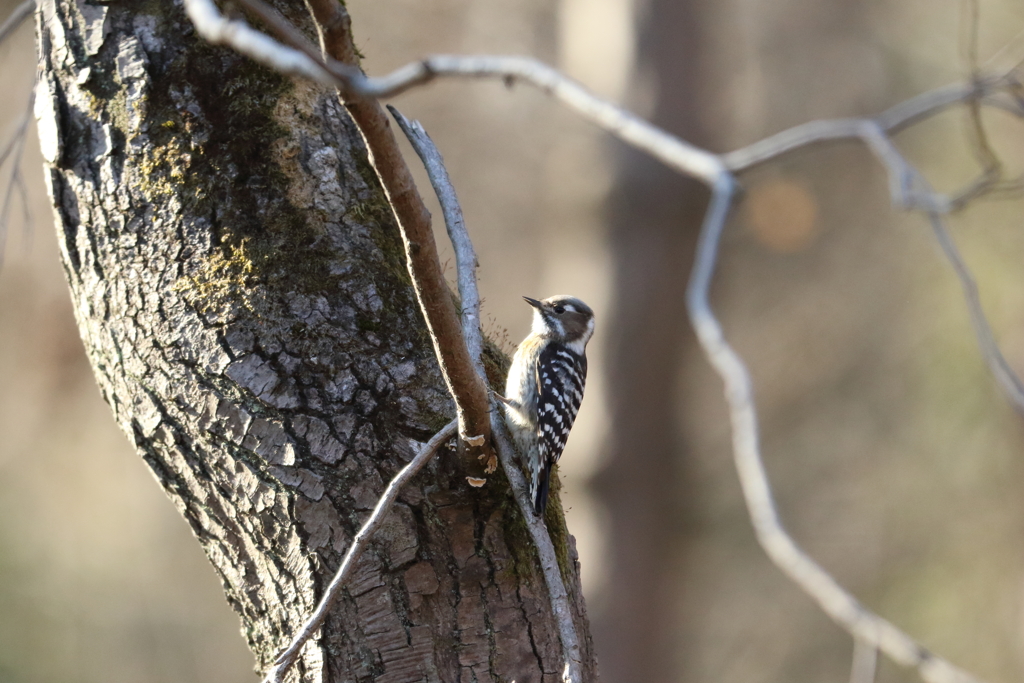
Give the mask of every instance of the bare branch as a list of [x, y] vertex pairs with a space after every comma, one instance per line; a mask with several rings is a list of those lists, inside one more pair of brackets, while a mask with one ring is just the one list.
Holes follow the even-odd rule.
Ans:
[[0, 26], [0, 45], [30, 16], [35, 8], [36, 4], [34, 0], [25, 0], [13, 10], [6, 20]]
[[1003, 355], [997, 343], [981, 304], [978, 287], [970, 270], [959, 251], [953, 238], [949, 232], [942, 215], [933, 210], [926, 213], [936, 239], [958, 278], [968, 307], [971, 323], [988, 366], [1006, 395], [1018, 412], [1024, 413], [1024, 385]]
[[[856, 137], [864, 141], [887, 170], [892, 201], [901, 208], [923, 210], [929, 218], [936, 238], [961, 283], [972, 324], [987, 365], [1008, 398], [1019, 412], [1024, 413], [1024, 384], [1003, 356], [982, 308], [977, 286], [945, 225], [941, 215], [961, 207], [969, 199], [983, 192], [995, 189], [1001, 167], [997, 160], [988, 162], [988, 167], [980, 180], [953, 199], [934, 192], [925, 178], [905, 159], [886, 134], [936, 113], [956, 102], [964, 101], [976, 106], [984, 97], [1007, 85], [1003, 80], [980, 81], [973, 86], [958, 86], [939, 89], [896, 106], [874, 119], [844, 119], [812, 122], [785, 131], [724, 156], [727, 166], [734, 171], [747, 169], [800, 147], [822, 141]], [[984, 162], [995, 158], [986, 142], [979, 142], [983, 149], [979, 154]], [[978, 140], [985, 140], [979, 117], [972, 118]]]
[[436, 55], [400, 68], [385, 77], [367, 79], [364, 83], [355, 83], [354, 87], [367, 96], [390, 97], [439, 77], [496, 78], [510, 85], [520, 80], [530, 84], [557, 99], [603, 129], [683, 173], [712, 184], [722, 167], [719, 157], [673, 136], [631, 113], [598, 97], [570, 78], [540, 61], [524, 57], [472, 56]]
[[[898, 628], [863, 607], [793, 541], [781, 525], [761, 457], [750, 376], [740, 356], [729, 346], [708, 302], [708, 295], [721, 237], [736, 188], [735, 173], [804, 146], [823, 141], [856, 138], [866, 143], [888, 171], [892, 196], [896, 205], [924, 210], [931, 218], [936, 235], [961, 280], [986, 358], [1015, 402], [1021, 405], [1020, 384], [998, 351], [977, 299], [976, 287], [940, 218], [953, 207], [949, 198], [934, 193], [916, 170], [903, 157], [888, 136], [960, 102], [978, 102], [1020, 113], [1019, 85], [1010, 72], [1005, 78], [975, 79], [971, 84], [947, 86], [905, 101], [873, 118], [810, 122], [722, 156], [698, 148], [597, 97], [557, 71], [529, 57], [439, 56], [412, 63], [381, 78], [335, 73], [335, 84], [343, 90], [375, 98], [392, 96], [442, 76], [503, 79], [509, 86], [520, 79], [551, 95], [607, 131], [686, 175], [700, 179], [712, 188], [713, 196], [702, 230], [687, 296], [688, 313], [704, 351], [724, 381], [732, 426], [734, 457], [755, 533], [767, 556], [863, 647], [881, 651], [900, 664], [916, 668], [927, 683], [975, 683], [979, 680], [926, 650]], [[499, 421], [492, 424], [500, 458], [539, 551], [566, 654], [566, 680], [579, 680], [579, 648], [565, 592], [546, 530], [530, 513], [522, 477], [512, 461], [512, 449]], [[321, 25], [329, 53], [350, 65], [352, 52], [345, 11], [330, 0], [309, 0]], [[372, 138], [364, 129], [364, 136], [375, 156]], [[360, 105], [359, 101], [346, 104], [354, 112]], [[1012, 101], [995, 97], [1004, 90]], [[396, 204], [395, 209], [401, 224], [403, 215]]]
[[536, 548], [549, 594], [550, 603], [557, 623], [565, 660], [565, 665], [562, 675], [562, 683], [582, 683], [581, 673], [582, 655], [567, 592], [564, 585], [554, 548], [544, 521], [534, 513], [525, 479], [515, 462], [515, 450], [502, 418], [502, 410], [495, 404], [492, 416], [492, 427], [499, 459], [509, 482], [518, 507]]
[[866, 609], [829, 574], [800, 548], [781, 525], [760, 452], [757, 417], [750, 376], [742, 359], [725, 340], [721, 325], [711, 310], [708, 297], [711, 281], [717, 261], [719, 244], [735, 191], [735, 180], [724, 171], [716, 184], [698, 243], [696, 258], [687, 293], [687, 306], [691, 322], [707, 357], [724, 382], [732, 429], [733, 453], [745, 499], [757, 539], [771, 560], [815, 601], [838, 624], [857, 638], [878, 648], [899, 664], [915, 668], [927, 683], [977, 683], [977, 679], [927, 650], [891, 623]]
[[731, 178], [723, 174], [722, 180], [715, 189], [699, 242], [697, 258], [689, 286], [687, 300], [691, 320], [707, 356], [725, 382], [733, 430], [733, 446], [736, 463], [748, 508], [759, 541], [771, 559], [815, 600], [838, 623], [859, 638], [876, 645], [899, 663], [919, 668], [924, 679], [934, 683], [975, 680], [968, 675], [929, 653], [894, 626], [866, 610], [827, 573], [800, 549], [781, 526], [760, 455], [756, 412], [753, 404], [750, 377], [742, 360], [725, 340], [719, 323], [711, 311], [708, 301], [708, 292], [717, 258], [718, 245], [735, 187]]
[[[972, 324], [986, 363], [1009, 400], [1019, 412], [1024, 413], [1024, 384], [1008, 363], [1001, 351], [982, 308], [977, 286], [941, 216], [956, 208], [953, 200], [934, 192], [927, 181], [903, 156], [884, 132], [884, 125], [876, 119], [844, 119], [835, 121], [820, 121], [785, 132], [727, 156], [737, 165], [745, 168], [765, 161], [800, 146], [826, 139], [838, 139], [844, 137], [859, 137], [868, 145], [887, 171], [892, 201], [902, 208], [923, 210], [929, 218], [935, 237], [960, 281]], [[893, 129], [902, 123], [892, 116], [888, 122]], [[908, 110], [916, 118], [924, 114], [922, 109]], [[931, 103], [940, 107], [945, 98], [935, 97]], [[775, 145], [766, 144], [774, 139]]]
[[878, 651], [875, 645], [866, 643], [860, 639], [854, 638], [854, 642], [853, 657], [851, 669], [850, 683], [874, 683], [877, 672], [877, 657]]
[[659, 129], [633, 114], [594, 95], [578, 83], [538, 60], [522, 57], [436, 55], [400, 68], [385, 77], [369, 78], [355, 70], [354, 52], [347, 42], [347, 15], [343, 7], [325, 0], [313, 0], [309, 3], [318, 17], [327, 51], [332, 58], [350, 69], [338, 71], [331, 62], [318, 61], [305, 52], [291, 31], [273, 18], [273, 11], [260, 5], [260, 0], [239, 0], [247, 7], [261, 13], [261, 17], [291, 46], [283, 45], [250, 27], [244, 21], [224, 19], [210, 0], [184, 0], [189, 16], [202, 36], [210, 42], [229, 45], [238, 51], [280, 71], [303, 76], [340, 89], [348, 96], [358, 95], [373, 99], [388, 98], [439, 77], [498, 78], [510, 85], [519, 80], [529, 83], [559, 100], [602, 128], [678, 170], [711, 184], [722, 165], [718, 156], [694, 146]]
[[[734, 172], [743, 171], [799, 148], [821, 142], [863, 137], [865, 119], [852, 119], [817, 120], [796, 126], [729, 153], [722, 155], [727, 167]], [[954, 84], [927, 92], [896, 105], [872, 119], [886, 133], [893, 133], [921, 120], [939, 113], [949, 107], [974, 97], [978, 92], [974, 87], [962, 84]], [[980, 92], [996, 91], [995, 83]]]
[[404, 132], [423, 163], [441, 206], [447, 231], [455, 252], [458, 276], [458, 285], [462, 309], [461, 314], [463, 332], [471, 358], [480, 376], [486, 380], [482, 359], [483, 339], [480, 324], [480, 298], [477, 285], [476, 270], [479, 265], [474, 248], [465, 225], [461, 207], [440, 153], [418, 120], [408, 121], [395, 107], [387, 106], [390, 112]]
[[[377, 100], [359, 96], [348, 98], [345, 105], [360, 131], [368, 148], [370, 160], [387, 195], [403, 237], [410, 274], [446, 384], [456, 403], [460, 437], [469, 454], [488, 461], [491, 454], [491, 429], [489, 415], [489, 401], [485, 382], [477, 372], [462, 334], [462, 327], [441, 267], [434, 238], [430, 214], [417, 190], [410, 171], [401, 153], [386, 115]], [[309, 5], [322, 32], [322, 39], [331, 57], [353, 68], [357, 67], [347, 11], [337, 0], [309, 0]], [[467, 463], [472, 469], [478, 466], [468, 458]]]
[[186, 12], [201, 36], [211, 44], [224, 44], [264, 65], [286, 74], [302, 76], [331, 87], [336, 87], [338, 79], [323, 66], [301, 51], [281, 44], [261, 32], [254, 29], [241, 19], [228, 19], [221, 14], [212, 0], [184, 0]]
[[867, 121], [872, 121], [884, 134], [891, 135], [960, 103], [980, 102], [986, 105], [999, 107], [1021, 116], [1020, 106], [1013, 107], [992, 97], [1013, 85], [1005, 78], [980, 78], [972, 84], [953, 84], [923, 93], [898, 104], [870, 119], [838, 119], [813, 121], [785, 130], [722, 156], [727, 167], [734, 172], [740, 172], [785, 154], [798, 148], [822, 142], [853, 138], [865, 139]]
[[304, 645], [321, 627], [345, 583], [351, 575], [357, 561], [373, 536], [386, 518], [402, 487], [421, 470], [443, 444], [456, 435], [457, 421], [453, 420], [432, 437], [406, 466], [402, 468], [390, 482], [366, 521], [355, 535], [335, 575], [313, 613], [289, 645], [279, 656], [264, 678], [262, 683], [282, 683], [285, 674], [294, 663]]
[[[691, 320], [709, 360], [725, 381], [733, 431], [733, 448], [741, 483], [758, 540], [774, 563], [821, 605], [822, 609], [853, 635], [860, 649], [880, 650], [899, 663], [917, 668], [922, 678], [930, 683], [963, 683], [977, 679], [924, 649], [898, 628], [864, 608], [794, 542], [781, 526], [761, 459], [756, 416], [749, 375], [739, 355], [728, 345], [708, 303], [708, 291], [717, 257], [718, 243], [731, 202], [732, 180], [725, 175], [715, 191], [702, 234], [687, 296]], [[982, 310], [974, 282], [940, 216], [951, 208], [948, 198], [935, 194], [921, 175], [903, 157], [886, 134], [959, 101], [979, 97], [978, 88], [943, 88], [897, 106], [876, 119], [850, 119], [812, 122], [781, 133], [725, 156], [726, 164], [733, 170], [745, 169], [802, 146], [821, 141], [855, 137], [865, 142], [887, 170], [893, 202], [902, 207], [923, 209], [930, 218], [936, 237], [961, 281], [971, 315], [986, 360], [1011, 400], [1020, 408], [1024, 408], [1024, 389], [998, 349]], [[860, 663], [852, 675], [861, 675], [867, 664]]]

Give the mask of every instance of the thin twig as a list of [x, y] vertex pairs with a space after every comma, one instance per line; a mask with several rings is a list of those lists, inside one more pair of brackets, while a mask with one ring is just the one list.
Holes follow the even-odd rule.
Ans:
[[[965, 205], [974, 198], [987, 193], [1001, 182], [1003, 174], [1003, 164], [989, 142], [987, 132], [983, 123], [981, 110], [982, 102], [975, 97], [966, 102], [969, 143], [982, 170], [977, 179], [951, 201], [951, 206], [955, 208]], [[969, 79], [973, 82], [979, 78], [979, 40], [980, 8], [977, 0], [963, 0], [962, 11], [965, 17], [961, 22], [962, 32], [961, 41]]]
[[980, 10], [977, 0], [961, 0], [961, 17], [960, 26], [961, 30], [960, 41], [960, 48], [967, 67], [967, 73], [971, 79], [978, 73], [978, 47], [980, 16]]
[[562, 674], [562, 683], [581, 683], [582, 656], [571, 608], [553, 545], [544, 521], [535, 514], [526, 481], [514, 460], [515, 451], [505, 425], [500, 416], [502, 412], [496, 404], [492, 413], [492, 427], [499, 459], [509, 482], [518, 507], [538, 553], [541, 567], [548, 588], [550, 603], [559, 631], [565, 662]]
[[[33, 240], [33, 217], [27, 187], [20, 164], [14, 170], [13, 181], [17, 189], [19, 201], [22, 209], [22, 222], [23, 228], [22, 232], [23, 248], [27, 251], [31, 251]], [[0, 249], [0, 260], [2, 260], [2, 249]]]
[[461, 308], [462, 326], [470, 356], [480, 376], [487, 381], [482, 361], [483, 339], [480, 324], [480, 298], [477, 284], [476, 271], [479, 265], [475, 251], [464, 222], [463, 213], [440, 152], [419, 121], [409, 121], [394, 106], [387, 106], [422, 161], [442, 209], [446, 228], [455, 253]]
[[368, 545], [373, 535], [385, 520], [401, 489], [433, 456], [442, 445], [457, 434], [457, 420], [453, 420], [432, 437], [406, 466], [402, 468], [390, 482], [366, 521], [355, 535], [338, 569], [313, 613], [289, 645], [278, 657], [264, 678], [262, 683], [282, 683], [285, 674], [294, 663], [304, 645], [321, 627], [345, 583], [351, 575], [357, 561]]
[[6, 20], [0, 26], [0, 45], [30, 16], [35, 8], [35, 0], [25, 0], [13, 10]]
[[936, 239], [959, 280], [963, 294], [967, 302], [971, 323], [987, 364], [1002, 389], [1017, 411], [1024, 414], [1024, 385], [1002, 353], [983, 310], [977, 285], [971, 272], [959, 251], [953, 238], [949, 231], [941, 214], [932, 210], [926, 213]]
[[11, 165], [11, 173], [0, 204], [0, 263], [3, 263], [9, 217], [15, 190], [19, 190], [19, 196], [22, 202], [23, 214], [27, 214], [28, 210], [27, 195], [25, 191], [21, 173], [21, 163], [26, 142], [28, 128], [34, 107], [34, 99], [35, 95], [33, 90], [28, 99], [27, 109], [8, 143], [0, 153], [0, 167], [10, 159]]

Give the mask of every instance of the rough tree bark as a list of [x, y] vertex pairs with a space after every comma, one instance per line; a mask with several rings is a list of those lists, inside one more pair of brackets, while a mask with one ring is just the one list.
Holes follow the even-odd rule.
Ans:
[[[94, 4], [81, 0], [44, 0], [37, 19], [42, 75], [37, 101], [41, 140], [64, 264], [83, 340], [100, 388], [115, 417], [190, 525], [218, 572], [262, 672], [312, 609], [357, 528], [389, 480], [420, 444], [454, 416], [406, 271], [400, 237], [355, 129], [334, 93], [272, 73], [225, 49], [206, 46], [195, 35], [178, 1]], [[316, 641], [307, 646], [292, 681], [556, 681], [562, 669], [562, 653], [542, 576], [521, 518], [500, 474], [481, 489], [469, 488], [455, 458], [443, 452], [402, 494], [388, 524], [361, 560], [355, 577]], [[597, 680], [574, 554], [557, 503], [548, 517], [581, 634], [585, 680]], [[312, 31], [303, 4], [281, 1], [277, 7], [299, 26]], [[489, 370], [498, 378], [504, 359], [491, 353]]]

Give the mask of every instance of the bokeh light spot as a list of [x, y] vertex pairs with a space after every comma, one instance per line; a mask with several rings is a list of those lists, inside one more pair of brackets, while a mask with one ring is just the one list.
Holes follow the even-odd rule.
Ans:
[[744, 202], [746, 220], [758, 242], [776, 252], [790, 253], [799, 251], [809, 246], [815, 239], [819, 230], [818, 223], [818, 206], [814, 197], [805, 184], [797, 180], [776, 178], [759, 184], [750, 190]]

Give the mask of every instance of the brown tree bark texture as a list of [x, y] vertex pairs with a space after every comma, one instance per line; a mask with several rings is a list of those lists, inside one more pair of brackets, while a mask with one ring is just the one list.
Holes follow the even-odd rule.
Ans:
[[[179, 2], [164, 0], [94, 5], [78, 0], [43, 0], [37, 20], [42, 78], [37, 96], [40, 136], [66, 274], [83, 340], [102, 393], [117, 420], [193, 530], [215, 567], [262, 672], [312, 609], [356, 530], [394, 474], [453, 413], [407, 274], [400, 237], [355, 129], [334, 93], [274, 74], [225, 49], [208, 47], [195, 36]], [[405, 490], [316, 641], [307, 646], [292, 681], [557, 681], [562, 667], [562, 652], [537, 559], [503, 477], [493, 477], [484, 489], [471, 489], [453, 456], [443, 451]], [[548, 516], [584, 647], [586, 680], [597, 679], [571, 538], [559, 513]], [[277, 7], [306, 31], [312, 29], [301, 3], [279, 3]]]

